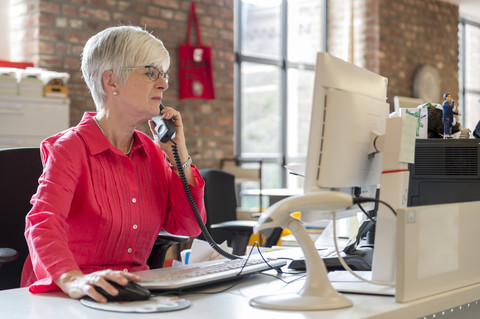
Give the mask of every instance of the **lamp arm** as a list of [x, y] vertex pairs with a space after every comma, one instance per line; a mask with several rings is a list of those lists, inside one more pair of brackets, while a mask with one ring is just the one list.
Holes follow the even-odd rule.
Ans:
[[347, 208], [353, 205], [353, 200], [351, 196], [345, 193], [334, 191], [323, 191], [317, 192], [288, 197], [276, 203], [268, 208], [259, 218], [257, 224], [254, 228], [255, 233], [265, 229], [278, 227], [287, 228], [291, 218], [290, 214], [293, 212], [307, 210], [325, 211], [329, 212]]
[[289, 229], [295, 237], [303, 251], [305, 257], [307, 277], [303, 288], [298, 294], [281, 296], [280, 295], [256, 297], [250, 301], [251, 305], [256, 307], [272, 309], [291, 310], [321, 310], [342, 308], [352, 306], [352, 302], [344, 296], [335, 290], [328, 279], [326, 268], [324, 263], [316, 249], [314, 243], [300, 221], [294, 218], [290, 214], [295, 211], [307, 209], [326, 210], [330, 211], [335, 210], [344, 209], [353, 205], [353, 201], [352, 197], [344, 193], [338, 192], [323, 192], [300, 195], [287, 198], [270, 207], [262, 216], [254, 228], [254, 232], [273, 227], [280, 227]]

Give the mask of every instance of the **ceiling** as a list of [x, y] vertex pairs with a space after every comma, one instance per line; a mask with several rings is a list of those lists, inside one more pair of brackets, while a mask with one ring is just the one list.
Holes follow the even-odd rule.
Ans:
[[459, 5], [460, 16], [476, 22], [480, 22], [480, 0], [444, 0], [451, 3], [454, 3]]

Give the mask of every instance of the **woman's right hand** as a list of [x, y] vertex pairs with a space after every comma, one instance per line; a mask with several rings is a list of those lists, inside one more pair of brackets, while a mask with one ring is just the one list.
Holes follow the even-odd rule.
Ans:
[[111, 295], [116, 296], [119, 292], [105, 280], [108, 279], [113, 281], [121, 285], [126, 285], [129, 279], [136, 282], [140, 280], [139, 276], [123, 271], [103, 270], [84, 275], [80, 270], [73, 270], [63, 274], [56, 279], [55, 282], [61, 289], [64, 292], [72, 298], [78, 299], [84, 296], [88, 296], [97, 301], [102, 303], [107, 302], [107, 299], [102, 295], [96, 291], [95, 286], [101, 287], [102, 288]]

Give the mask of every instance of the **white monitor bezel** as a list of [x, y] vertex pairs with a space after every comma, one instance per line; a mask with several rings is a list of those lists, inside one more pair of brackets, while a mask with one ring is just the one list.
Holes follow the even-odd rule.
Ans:
[[[366, 175], [362, 176], [358, 174], [356, 178], [334, 182], [327, 166], [345, 167], [346, 163], [327, 163], [322, 166], [321, 159], [322, 153], [327, 154], [327, 158], [331, 158], [327, 153], [346, 152], [346, 150], [333, 149], [331, 140], [335, 138], [335, 143], [341, 141], [333, 136], [336, 128], [327, 123], [324, 117], [332, 115], [336, 118], [331, 119], [338, 123], [338, 115], [343, 116], [345, 125], [341, 124], [344, 129], [350, 126], [358, 125], [359, 121], [367, 121], [370, 115], [352, 118], [348, 114], [348, 105], [334, 105], [340, 101], [338, 95], [345, 95], [345, 102], [356, 103], [375, 103], [375, 113], [370, 116], [379, 117], [376, 126], [369, 125], [368, 129], [375, 130], [380, 134], [384, 134], [390, 106], [386, 102], [387, 79], [372, 72], [342, 60], [324, 52], [318, 52], [317, 60], [308, 147], [305, 170], [304, 192], [308, 193], [317, 191], [358, 186], [365, 186], [379, 183], [382, 163], [381, 156], [376, 156], [370, 164], [364, 159], [361, 169], [366, 169], [368, 165], [372, 166], [373, 178]], [[365, 106], [365, 112], [369, 112], [373, 106], [370, 104]], [[355, 130], [350, 130], [350, 134], [355, 134]], [[319, 139], [329, 139], [325, 143]], [[362, 135], [366, 128], [362, 126]], [[322, 145], [329, 147], [321, 149]], [[365, 134], [360, 138], [365, 139]]]

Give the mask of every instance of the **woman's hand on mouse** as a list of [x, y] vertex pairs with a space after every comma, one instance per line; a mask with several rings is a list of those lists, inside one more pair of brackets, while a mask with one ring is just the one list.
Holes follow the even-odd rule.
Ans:
[[126, 285], [130, 279], [135, 282], [140, 280], [139, 276], [123, 271], [103, 270], [84, 275], [80, 270], [73, 270], [63, 274], [56, 279], [55, 282], [60, 289], [72, 298], [78, 299], [84, 296], [88, 296], [98, 302], [107, 302], [106, 298], [96, 291], [95, 286], [101, 287], [108, 293], [114, 296], [118, 295], [118, 291], [105, 280], [109, 279], [121, 285]]

